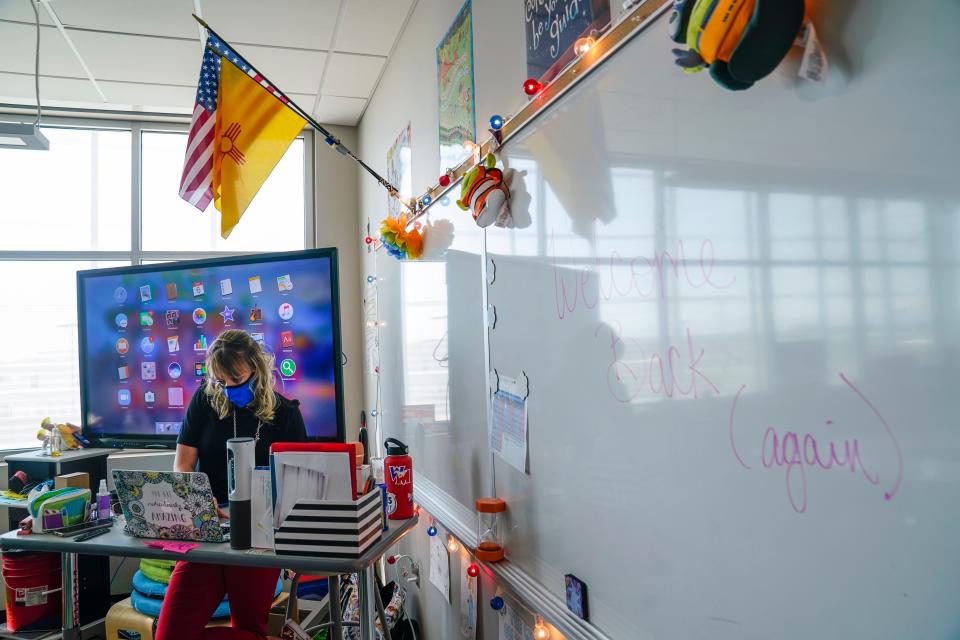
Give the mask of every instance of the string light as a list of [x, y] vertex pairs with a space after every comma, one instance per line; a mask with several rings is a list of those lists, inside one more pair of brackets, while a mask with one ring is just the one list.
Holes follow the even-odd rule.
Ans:
[[474, 142], [470, 140], [463, 141], [463, 148], [472, 154], [476, 154], [479, 149], [479, 145]]
[[467, 569], [467, 575], [474, 578], [478, 576], [480, 572], [479, 566], [475, 563], [471, 563]]
[[391, 555], [386, 558], [388, 564], [393, 565], [397, 562], [398, 558], [396, 555]]
[[494, 597], [491, 598], [490, 603], [490, 607], [494, 610], [499, 612], [503, 610], [505, 606], [505, 602], [502, 596], [503, 592], [502, 588], [498, 587], [495, 593]]
[[585, 36], [576, 40], [574, 45], [574, 49], [577, 54], [582, 56], [588, 52], [596, 43], [595, 39], [589, 36]]
[[370, 285], [371, 284], [375, 282], [375, 277], [371, 275], [368, 275], [367, 277], [367, 281]]
[[378, 410], [374, 409], [370, 411], [372, 417], [376, 417], [378, 414], [379, 413]]
[[441, 187], [448, 187], [451, 182], [450, 174], [446, 173], [439, 177], [438, 182]]
[[365, 237], [364, 242], [368, 245], [372, 244], [374, 240], [371, 236], [370, 237], [369, 235]]
[[428, 526], [427, 532], [428, 536], [432, 537], [436, 536], [438, 532], [437, 528], [433, 525], [432, 524], [429, 528]]
[[432, 202], [432, 197], [429, 195], [424, 195], [421, 199], [420, 201], [423, 206], [429, 206]]
[[529, 78], [523, 82], [523, 89], [527, 96], [531, 96], [535, 95], [540, 92], [543, 87], [542, 83], [537, 80], [533, 78]]
[[490, 121], [489, 119], [490, 127], [494, 130], [499, 130], [503, 127], [504, 123], [504, 118], [501, 116], [496, 114], [491, 116]]
[[546, 626], [541, 617], [538, 615], [535, 616], [536, 622], [532, 635], [535, 640], [547, 640], [550, 636], [549, 628]]
[[447, 548], [450, 553], [456, 553], [459, 549], [459, 545], [455, 539], [452, 535], [448, 535], [447, 544]]

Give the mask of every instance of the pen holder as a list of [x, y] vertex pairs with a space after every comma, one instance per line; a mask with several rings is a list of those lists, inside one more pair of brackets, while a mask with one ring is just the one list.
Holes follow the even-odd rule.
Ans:
[[274, 536], [275, 541], [274, 548], [278, 555], [311, 556], [322, 555], [327, 557], [353, 559], [361, 557], [365, 550], [379, 539], [383, 531], [383, 504], [381, 491], [372, 491], [358, 499], [345, 501], [299, 500], [282, 521]]

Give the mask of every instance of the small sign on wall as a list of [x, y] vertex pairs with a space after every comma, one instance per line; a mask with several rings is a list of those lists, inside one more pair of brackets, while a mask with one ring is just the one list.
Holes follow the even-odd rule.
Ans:
[[582, 36], [589, 35], [592, 30], [600, 31], [610, 20], [610, 0], [523, 0], [524, 7], [528, 76], [546, 83], [553, 79], [575, 56], [573, 46], [576, 40]]

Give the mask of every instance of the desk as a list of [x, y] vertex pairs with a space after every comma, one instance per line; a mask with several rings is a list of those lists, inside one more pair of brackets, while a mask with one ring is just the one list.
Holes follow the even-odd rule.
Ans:
[[228, 543], [202, 543], [184, 555], [144, 546], [145, 539], [131, 537], [124, 534], [121, 526], [117, 523], [107, 534], [82, 542], [46, 534], [32, 534], [18, 537], [16, 530], [0, 535], [0, 550], [29, 550], [60, 553], [63, 573], [62, 608], [62, 620], [63, 640], [79, 640], [79, 617], [76, 593], [77, 586], [75, 566], [77, 554], [192, 561], [215, 564], [290, 569], [312, 574], [330, 576], [331, 619], [339, 620], [339, 574], [358, 573], [358, 594], [360, 601], [360, 640], [374, 640], [374, 621], [376, 610], [374, 593], [373, 565], [384, 553], [417, 524], [417, 516], [407, 520], [388, 522], [390, 529], [358, 559], [336, 559], [320, 557], [286, 556], [258, 549], [242, 550], [231, 549]]

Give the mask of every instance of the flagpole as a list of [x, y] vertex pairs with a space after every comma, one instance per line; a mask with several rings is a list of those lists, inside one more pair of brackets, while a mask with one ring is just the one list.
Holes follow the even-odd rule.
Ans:
[[[349, 157], [376, 179], [387, 191], [412, 213], [416, 213], [415, 208], [399, 196], [399, 190], [369, 166], [348, 148], [335, 136], [307, 112], [292, 100], [270, 80], [244, 58], [247, 63], [274, 91], [269, 91], [276, 99], [278, 94], [282, 98], [281, 102], [292, 109], [318, 131], [326, 137], [325, 142], [340, 153]], [[236, 51], [232, 45], [218, 34], [201, 18], [195, 14], [191, 14], [198, 23], [225, 44], [232, 50]], [[223, 53], [208, 45], [211, 51], [223, 57]]]

